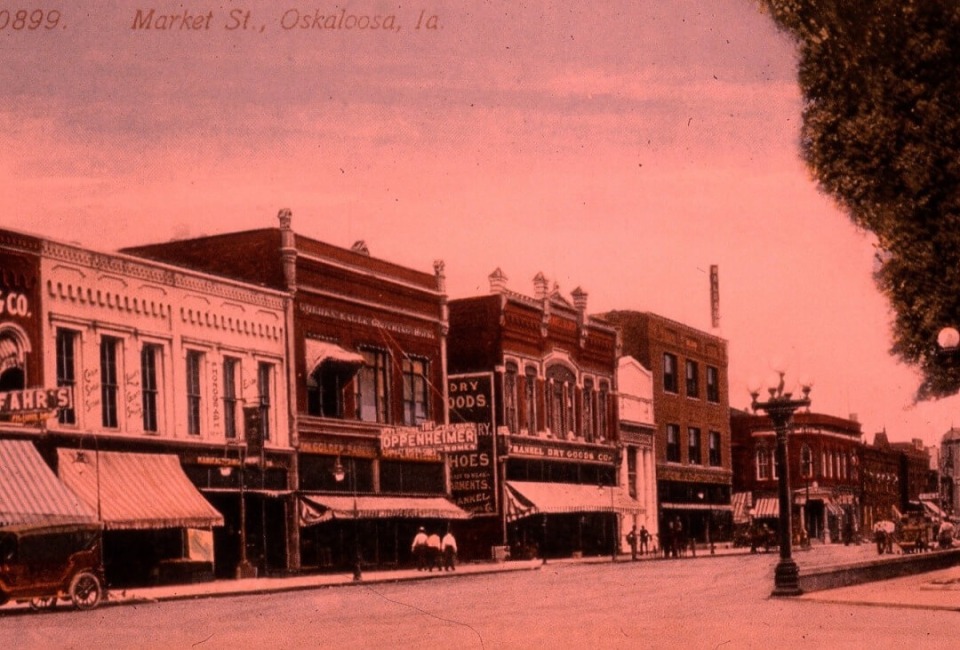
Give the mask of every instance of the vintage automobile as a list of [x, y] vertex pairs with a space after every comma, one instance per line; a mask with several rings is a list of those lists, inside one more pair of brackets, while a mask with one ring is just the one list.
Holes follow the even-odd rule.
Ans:
[[102, 561], [102, 525], [98, 523], [64, 523], [64, 524], [18, 525], [0, 528], [0, 606], [10, 601], [29, 602], [33, 608], [54, 607], [59, 599], [71, 601], [78, 609], [86, 610], [97, 606], [103, 596], [105, 583]]

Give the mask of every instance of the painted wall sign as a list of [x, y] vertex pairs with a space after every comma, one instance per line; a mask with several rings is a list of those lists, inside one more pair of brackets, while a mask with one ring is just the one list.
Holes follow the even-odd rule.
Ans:
[[448, 389], [451, 422], [474, 422], [477, 428], [477, 445], [473, 451], [448, 454], [447, 459], [450, 475], [452, 500], [461, 508], [477, 516], [492, 516], [498, 514], [498, 505], [496, 485], [496, 465], [493, 400], [493, 375], [489, 373], [475, 375], [453, 375], [449, 377]]
[[474, 451], [477, 446], [477, 426], [472, 423], [456, 423], [447, 425], [426, 424], [420, 427], [392, 427], [382, 429], [380, 438], [382, 451], [397, 449], [428, 450], [443, 452]]
[[611, 449], [593, 447], [589, 446], [552, 444], [548, 442], [511, 437], [510, 444], [510, 456], [517, 457], [608, 464], [615, 463], [615, 451]]

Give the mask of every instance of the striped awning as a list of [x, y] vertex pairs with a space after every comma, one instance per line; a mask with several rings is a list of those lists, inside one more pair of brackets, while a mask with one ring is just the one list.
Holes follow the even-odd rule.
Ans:
[[926, 499], [921, 499], [921, 502], [924, 507], [933, 517], [943, 519], [946, 515], [945, 513], [938, 505], [931, 501]]
[[755, 519], [762, 518], [778, 518], [780, 513], [779, 504], [779, 500], [776, 498], [765, 497], [756, 499], [751, 514]]
[[311, 339], [305, 339], [305, 354], [306, 368], [311, 372], [318, 366], [325, 362], [333, 362], [349, 366], [360, 367], [364, 362], [364, 358], [361, 354], [346, 349], [334, 343], [330, 342]]
[[731, 499], [731, 504], [733, 511], [733, 523], [738, 524], [749, 522], [749, 510], [752, 506], [752, 494], [749, 492], [737, 492], [732, 494]]
[[638, 515], [646, 512], [641, 504], [617, 487], [561, 483], [508, 481], [507, 486], [507, 519], [514, 520], [538, 514], [556, 514], [590, 512], [615, 512], [621, 514]]
[[823, 502], [829, 514], [836, 517], [843, 517], [845, 513], [841, 506], [831, 502]]
[[61, 482], [42, 458], [32, 442], [25, 440], [0, 440], [0, 526], [20, 524], [89, 522], [95, 521], [94, 513], [84, 505], [82, 501]]
[[58, 452], [58, 469], [61, 480], [76, 493], [91, 510], [98, 512], [107, 529], [209, 528], [223, 525], [223, 517], [200, 493], [183, 472], [178, 457], [171, 454], [157, 454], [102, 452], [60, 448]]
[[336, 519], [384, 519], [393, 518], [438, 519], [449, 520], [470, 518], [469, 514], [444, 497], [413, 497], [370, 495], [335, 495], [307, 494], [300, 497], [300, 518], [301, 526], [308, 526]]

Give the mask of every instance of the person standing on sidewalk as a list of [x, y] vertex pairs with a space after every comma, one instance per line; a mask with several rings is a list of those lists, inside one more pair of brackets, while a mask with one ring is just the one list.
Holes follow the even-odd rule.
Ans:
[[417, 570], [420, 571], [427, 569], [427, 551], [428, 537], [423, 526], [421, 526], [418, 531], [412, 543], [411, 548], [417, 563]]
[[455, 570], [455, 565], [457, 550], [457, 546], [455, 538], [450, 530], [448, 529], [441, 542], [443, 557], [443, 570], [447, 570], [451, 571]]
[[642, 524], [639, 532], [640, 550], [640, 555], [644, 555], [645, 553], [649, 552], [648, 543], [650, 538], [650, 534]]
[[431, 573], [434, 568], [441, 569], [440, 563], [441, 551], [441, 541], [440, 537], [435, 531], [429, 534], [427, 541], [427, 561], [428, 569]]
[[635, 524], [626, 536], [626, 540], [630, 547], [631, 551], [631, 557], [632, 561], [637, 561], [637, 541], [638, 543], [636, 527]]

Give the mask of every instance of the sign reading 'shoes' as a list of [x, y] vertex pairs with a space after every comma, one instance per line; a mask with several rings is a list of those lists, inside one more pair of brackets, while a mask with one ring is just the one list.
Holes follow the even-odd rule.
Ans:
[[0, 414], [10, 414], [40, 411], [54, 411], [58, 409], [72, 407], [73, 400], [71, 387], [61, 387], [54, 389], [29, 389], [14, 391], [0, 392]]
[[380, 436], [381, 448], [385, 451], [423, 451], [446, 452], [473, 451], [477, 449], [477, 427], [475, 423], [458, 423], [445, 425], [426, 425], [419, 427], [402, 427], [383, 429]]

